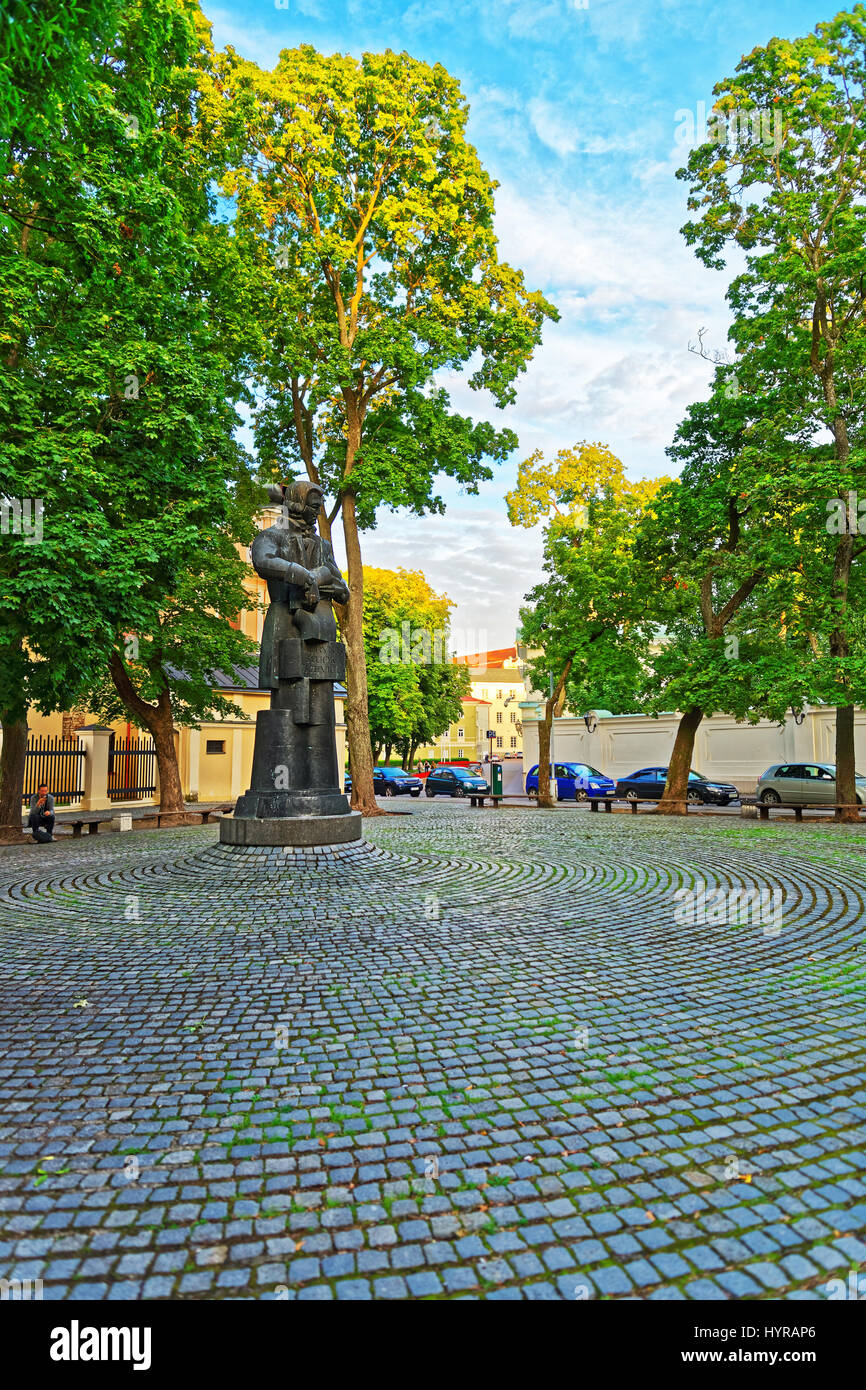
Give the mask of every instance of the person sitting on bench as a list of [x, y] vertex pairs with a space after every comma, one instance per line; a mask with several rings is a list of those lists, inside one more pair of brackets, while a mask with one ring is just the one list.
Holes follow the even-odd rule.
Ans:
[[55, 823], [54, 807], [55, 803], [54, 798], [48, 791], [47, 784], [41, 784], [36, 795], [31, 798], [30, 809], [28, 824], [32, 832], [33, 840], [38, 843], [47, 843], [53, 841], [53, 831]]

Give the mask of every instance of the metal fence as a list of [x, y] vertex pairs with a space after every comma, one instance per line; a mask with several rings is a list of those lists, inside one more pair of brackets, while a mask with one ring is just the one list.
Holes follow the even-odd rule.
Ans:
[[156, 755], [152, 739], [132, 737], [128, 740], [113, 738], [109, 759], [108, 796], [111, 801], [132, 801], [152, 796], [156, 789]]
[[26, 751], [23, 790], [23, 801], [26, 806], [41, 784], [45, 783], [58, 804], [66, 804], [80, 800], [84, 791], [84, 751], [77, 741], [70, 741], [59, 736], [29, 737]]

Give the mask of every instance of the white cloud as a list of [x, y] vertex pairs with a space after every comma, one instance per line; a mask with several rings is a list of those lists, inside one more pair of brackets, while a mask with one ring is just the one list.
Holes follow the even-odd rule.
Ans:
[[[383, 515], [376, 530], [361, 537], [365, 564], [390, 568], [421, 569], [436, 592], [445, 592], [458, 605], [451, 616], [458, 652], [513, 645], [519, 609], [526, 593], [541, 577], [541, 528], [530, 531], [511, 527], [506, 516], [501, 478], [495, 482], [485, 486], [484, 497], [462, 499], [460, 513], [424, 517]], [[333, 533], [337, 561], [345, 565], [342, 535], [338, 526]]]
[[528, 114], [533, 128], [540, 141], [560, 156], [566, 156], [578, 149], [578, 133], [574, 122], [566, 116], [560, 107], [540, 98], [533, 98], [528, 105]]

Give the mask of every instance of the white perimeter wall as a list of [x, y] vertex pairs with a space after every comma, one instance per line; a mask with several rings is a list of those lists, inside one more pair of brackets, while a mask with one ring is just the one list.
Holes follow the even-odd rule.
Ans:
[[[804, 723], [798, 727], [790, 716], [783, 728], [763, 720], [757, 725], [740, 724], [725, 715], [702, 720], [696, 738], [692, 766], [712, 779], [731, 781], [743, 792], [753, 791], [757, 780], [771, 763], [781, 761], [835, 761], [835, 711], [832, 707], [808, 710]], [[662, 715], [657, 719], [638, 715], [601, 718], [593, 735], [588, 733], [582, 718], [565, 717], [555, 722], [554, 747], [556, 760], [587, 762], [613, 778], [623, 777], [647, 765], [668, 764], [678, 726], [678, 715]], [[524, 768], [527, 772], [538, 760], [538, 723], [523, 717]], [[858, 771], [866, 771], [866, 711], [857, 711], [855, 718], [855, 738]]]

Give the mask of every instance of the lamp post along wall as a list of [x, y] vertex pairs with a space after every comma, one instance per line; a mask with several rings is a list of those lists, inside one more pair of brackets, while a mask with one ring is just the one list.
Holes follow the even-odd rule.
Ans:
[[338, 776], [333, 682], [345, 680], [346, 650], [337, 638], [332, 602], [346, 603], [349, 595], [329, 543], [317, 534], [316, 522], [324, 495], [312, 483], [302, 480], [269, 491], [272, 500], [282, 502], [281, 520], [257, 534], [251, 549], [252, 567], [267, 581], [270, 603], [264, 624], [260, 651], [259, 686], [271, 691], [270, 708], [257, 714], [250, 788], [238, 799], [233, 816], [222, 819], [219, 837], [223, 843], [254, 845], [323, 845], [344, 843], [361, 838], [361, 815], [351, 811]]

